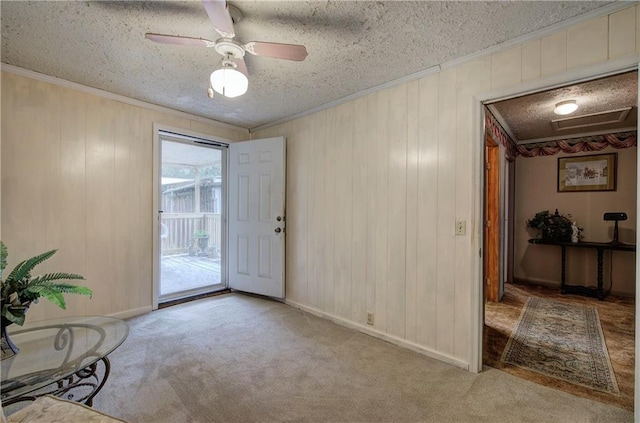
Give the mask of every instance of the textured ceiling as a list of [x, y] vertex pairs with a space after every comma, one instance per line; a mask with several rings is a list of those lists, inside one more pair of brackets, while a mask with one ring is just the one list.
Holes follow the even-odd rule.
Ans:
[[[613, 132], [637, 127], [638, 83], [638, 73], [634, 71], [569, 86], [493, 103], [488, 107], [517, 143], [527, 143], [571, 137], [587, 134]], [[597, 124], [600, 113], [632, 107], [625, 119], [615, 123]], [[575, 100], [579, 107], [577, 111], [569, 115], [562, 116], [556, 115], [553, 111], [557, 103], [566, 100]], [[574, 129], [555, 129], [552, 120], [562, 119], [564, 126], [581, 125]]]
[[313, 108], [364, 90], [495, 45], [600, 7], [611, 2], [551, 1], [532, 2], [508, 1], [437, 2], [433, 1], [231, 1], [245, 15], [235, 28], [238, 41], [268, 41], [306, 45], [309, 55], [303, 63], [253, 56], [246, 58], [249, 75], [249, 90], [245, 95], [232, 99], [217, 96], [213, 101], [206, 96], [209, 76], [220, 57], [212, 49], [157, 44], [143, 38], [146, 32], [217, 39], [200, 1], [177, 2], [15, 1], [1, 0], [0, 5], [2, 32], [2, 62], [117, 94], [247, 128], [254, 128]]

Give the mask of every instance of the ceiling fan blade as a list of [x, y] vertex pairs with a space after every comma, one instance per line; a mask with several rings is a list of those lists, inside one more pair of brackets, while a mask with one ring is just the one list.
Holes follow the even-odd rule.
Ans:
[[222, 37], [229, 38], [233, 38], [235, 35], [233, 26], [233, 22], [231, 17], [225, 0], [203, 0], [202, 2], [205, 9], [214, 28]]
[[235, 59], [235, 63], [237, 67], [236, 69], [248, 77], [248, 71], [244, 59], [241, 57]]
[[245, 50], [250, 53], [259, 56], [263, 56], [284, 59], [298, 61], [303, 61], [308, 55], [306, 48], [302, 45], [298, 45], [277, 43], [253, 41], [244, 45]]
[[210, 47], [216, 44], [209, 40], [198, 38], [179, 36], [151, 33], [146, 33], [145, 37], [151, 41], [163, 44], [168, 44], [181, 45], [203, 47]]

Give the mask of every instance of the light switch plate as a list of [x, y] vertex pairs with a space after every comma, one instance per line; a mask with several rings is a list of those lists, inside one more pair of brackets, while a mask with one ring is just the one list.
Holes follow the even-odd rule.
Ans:
[[466, 221], [456, 221], [455, 231], [455, 235], [458, 236], [462, 236], [466, 234]]

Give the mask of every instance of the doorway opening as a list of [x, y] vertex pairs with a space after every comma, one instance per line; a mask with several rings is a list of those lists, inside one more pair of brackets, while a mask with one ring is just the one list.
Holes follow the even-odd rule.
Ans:
[[[538, 245], [528, 240], [537, 236], [526, 228], [526, 221], [539, 212], [549, 210], [571, 215], [583, 229], [583, 241], [607, 243], [612, 237], [613, 226], [603, 219], [604, 212], [619, 211], [628, 213], [625, 243], [635, 245], [637, 237], [637, 113], [638, 73], [633, 71], [487, 104], [487, 121], [495, 119], [485, 126], [498, 125], [503, 133], [496, 138], [511, 138], [512, 143], [499, 144], [500, 155], [497, 175], [485, 169], [483, 282], [484, 290], [483, 364], [499, 369], [523, 378], [581, 396], [633, 410], [634, 388], [636, 261], [634, 253], [618, 251], [604, 252], [605, 286], [611, 293], [602, 300], [581, 295], [567, 295], [560, 292], [561, 267], [572, 284], [589, 286], [595, 284], [598, 270], [596, 250], [566, 247], [566, 262], [559, 245]], [[596, 310], [605, 345], [619, 392], [611, 393], [529, 369], [509, 361], [506, 352], [532, 298]], [[621, 90], [633, 94], [632, 105], [598, 110], [584, 110], [571, 119], [548, 122], [545, 128], [535, 127], [532, 112], [526, 113], [527, 107], [544, 107], [539, 98], [547, 96], [547, 106], [554, 104], [554, 95], [560, 93], [566, 97], [583, 95], [583, 107], [598, 94], [591, 91], [591, 100], [582, 92], [583, 84], [602, 85], [610, 96], [619, 100], [622, 94], [616, 91], [616, 84], [624, 78], [634, 83]], [[592, 156], [598, 154], [618, 154], [617, 178], [620, 185], [610, 191], [582, 190], [563, 192], [559, 187], [559, 158]], [[485, 132], [485, 160], [489, 161], [497, 154], [490, 139], [494, 131]], [[505, 112], [504, 106], [510, 111], [519, 110], [526, 116], [527, 129], [522, 127]], [[499, 224], [488, 223], [494, 214], [499, 215]], [[542, 133], [551, 128], [556, 134]], [[497, 273], [499, 277], [497, 285], [493, 280]], [[498, 239], [497, 245], [492, 244], [492, 239]]]
[[159, 136], [160, 161], [159, 202], [159, 244], [160, 262], [158, 303], [165, 303], [218, 291], [227, 288], [225, 259], [226, 209], [226, 146], [205, 142], [201, 139], [160, 131]]

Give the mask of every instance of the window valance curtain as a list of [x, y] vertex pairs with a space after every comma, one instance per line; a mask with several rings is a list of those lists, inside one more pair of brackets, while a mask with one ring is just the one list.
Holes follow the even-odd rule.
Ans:
[[515, 143], [509, 136], [492, 114], [489, 109], [485, 108], [485, 125], [486, 129], [495, 141], [500, 143], [506, 150], [506, 155], [509, 160], [514, 160], [519, 154]]
[[598, 151], [610, 146], [617, 149], [629, 148], [637, 145], [637, 136], [635, 131], [615, 134], [599, 135], [567, 140], [560, 140], [541, 144], [517, 145], [518, 154], [524, 157], [532, 157], [554, 155], [560, 152], [569, 153], [567, 154], [583, 152]]
[[493, 138], [495, 140], [505, 147], [508, 159], [513, 159], [519, 155], [527, 158], [554, 155], [561, 152], [569, 154], [582, 152], [599, 151], [610, 146], [617, 149], [628, 148], [633, 147], [637, 145], [637, 131], [584, 137], [540, 143], [518, 145], [512, 140], [493, 116], [486, 108], [486, 129]]

